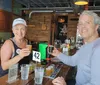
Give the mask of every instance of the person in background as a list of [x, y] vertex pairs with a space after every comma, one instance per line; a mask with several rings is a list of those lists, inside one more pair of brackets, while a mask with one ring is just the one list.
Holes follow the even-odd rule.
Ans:
[[25, 39], [25, 35], [27, 30], [27, 25], [25, 20], [21, 18], [18, 18], [14, 20], [12, 26], [12, 31], [14, 35], [15, 36], [5, 41], [1, 48], [1, 60], [0, 73], [0, 77], [3, 76], [8, 73], [8, 70], [10, 66], [14, 64], [19, 63], [19, 67], [22, 63], [23, 64], [29, 63], [30, 59], [29, 57], [28, 57], [31, 52], [29, 50], [26, 46], [28, 42], [28, 41], [29, 40]]
[[55, 85], [100, 85], [100, 66], [99, 68], [100, 64], [100, 40], [98, 32], [98, 29], [100, 29], [100, 17], [95, 13], [91, 11], [86, 10], [82, 12], [79, 18], [79, 19], [78, 23], [77, 28], [85, 43], [84, 44], [76, 53], [75, 55], [71, 56], [67, 56], [63, 54], [60, 52], [55, 48], [52, 53], [53, 56], [57, 56], [58, 59], [64, 63], [71, 66], [77, 66], [76, 82], [75, 84], [71, 84], [65, 83], [65, 80], [61, 77], [56, 78], [51, 82]]

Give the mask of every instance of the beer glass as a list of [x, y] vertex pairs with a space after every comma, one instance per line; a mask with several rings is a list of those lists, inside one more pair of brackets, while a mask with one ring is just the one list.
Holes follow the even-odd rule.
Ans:
[[32, 50], [32, 45], [26, 45], [27, 49], [28, 47], [31, 52]]
[[47, 52], [50, 54], [53, 52], [54, 48], [54, 46], [53, 45], [49, 45], [47, 48]]

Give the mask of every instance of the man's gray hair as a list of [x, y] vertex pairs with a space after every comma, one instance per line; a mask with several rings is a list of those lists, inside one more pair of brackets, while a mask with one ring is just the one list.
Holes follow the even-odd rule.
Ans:
[[85, 14], [93, 17], [94, 21], [94, 24], [99, 24], [100, 26], [100, 18], [97, 14], [92, 11], [84, 10], [86, 11], [84, 11], [80, 14]]

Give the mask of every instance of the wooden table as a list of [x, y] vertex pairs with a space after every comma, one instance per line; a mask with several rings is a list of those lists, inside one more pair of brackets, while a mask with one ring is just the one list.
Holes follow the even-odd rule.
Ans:
[[[18, 80], [13, 83], [9, 84], [7, 83], [8, 77], [8, 75], [6, 75], [0, 78], [0, 85], [34, 85], [34, 73], [30, 73], [28, 80], [21, 80], [20, 76], [19, 75]], [[61, 76], [65, 78], [66, 78], [67, 75], [70, 68], [69, 66], [65, 65], [64, 64], [57, 76]], [[45, 78], [44, 76], [42, 85], [54, 85], [52, 83], [52, 79], [48, 78]]]

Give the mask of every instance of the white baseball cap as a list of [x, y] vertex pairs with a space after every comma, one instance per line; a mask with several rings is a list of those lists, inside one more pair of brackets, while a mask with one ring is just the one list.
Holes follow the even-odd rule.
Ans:
[[25, 20], [21, 18], [18, 18], [14, 20], [12, 26], [13, 27], [18, 24], [22, 24], [26, 26], [27, 26], [26, 21]]

